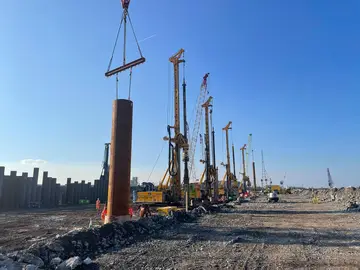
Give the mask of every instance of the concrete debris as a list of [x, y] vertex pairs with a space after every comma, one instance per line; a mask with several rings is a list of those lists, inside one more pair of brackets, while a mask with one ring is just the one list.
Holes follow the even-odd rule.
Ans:
[[357, 211], [358, 207], [355, 205], [360, 205], [356, 202], [360, 202], [360, 188], [350, 187], [344, 188], [337, 188], [329, 189], [331, 188], [313, 189], [299, 189], [293, 190], [294, 194], [302, 196], [305, 199], [310, 199], [315, 196], [318, 197], [320, 202], [334, 202], [338, 203], [341, 208], [346, 211]]
[[41, 269], [39, 267], [35, 265], [29, 264], [30, 265], [26, 265], [23, 269], [24, 270], [36, 270]]
[[82, 261], [80, 257], [79, 256], [75, 256], [70, 258], [65, 261], [64, 261], [59, 265], [56, 268], [56, 270], [72, 270], [81, 265], [82, 263]]
[[44, 261], [39, 257], [32, 254], [28, 252], [22, 251], [16, 251], [18, 252], [14, 252], [7, 254], [7, 257], [15, 261], [22, 263], [30, 264], [35, 265], [39, 267], [43, 267], [44, 265]]
[[243, 238], [239, 236], [231, 240], [225, 244], [226, 246], [236, 244], [234, 243], [238, 243], [242, 242]]
[[57, 257], [55, 258], [53, 258], [50, 262], [50, 267], [55, 268], [61, 263], [62, 263], [63, 260], [61, 258]]
[[8, 253], [7, 256], [1, 254], [0, 258], [2, 263], [14, 267], [30, 264], [40, 268], [45, 267], [60, 269], [71, 269], [76, 264], [82, 263], [82, 259], [87, 262], [83, 264], [91, 264], [91, 259], [101, 254], [122, 248], [141, 240], [148, 238], [152, 235], [164, 229], [169, 228], [179, 223], [190, 222], [205, 214], [219, 212], [221, 207], [220, 206], [202, 205], [187, 213], [184, 211], [175, 211], [172, 216], [153, 216], [135, 221], [129, 221], [122, 224], [113, 223], [98, 227], [94, 227], [90, 229], [74, 230], [62, 235], [57, 235], [47, 241], [37, 242], [33, 244], [28, 248], [24, 250]]
[[92, 260], [88, 257], [82, 262], [86, 265], [88, 265], [92, 263]]
[[23, 268], [23, 264], [15, 261], [8, 257], [2, 254], [0, 254], [0, 269], [3, 270], [3, 269], [10, 270], [22, 270]]
[[234, 208], [235, 207], [235, 203], [233, 202], [228, 202], [230, 203], [226, 203], [225, 206], [225, 207], [230, 208]]
[[6, 255], [0, 253], [0, 261], [3, 261], [9, 259]]
[[358, 202], [347, 202], [345, 206], [346, 207], [346, 211], [353, 211], [355, 212], [360, 211], [360, 206]]
[[44, 265], [44, 263], [42, 259], [30, 253], [20, 253], [17, 259], [19, 262], [23, 262], [29, 264], [35, 265], [39, 267], [45, 266]]

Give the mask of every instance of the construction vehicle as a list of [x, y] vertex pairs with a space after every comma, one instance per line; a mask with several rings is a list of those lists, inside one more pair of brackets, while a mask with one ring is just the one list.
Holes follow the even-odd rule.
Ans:
[[[158, 191], [151, 191], [146, 193], [138, 192], [137, 195], [137, 203], [154, 203], [179, 204], [182, 198], [181, 177], [181, 149], [183, 150], [184, 172], [184, 179], [186, 202], [189, 198], [189, 174], [188, 169], [189, 155], [188, 157], [189, 145], [187, 139], [186, 101], [186, 87], [185, 78], [183, 78], [183, 110], [184, 134], [181, 133], [180, 126], [180, 102], [179, 79], [179, 64], [186, 61], [182, 59], [184, 51], [182, 48], [168, 60], [173, 64], [174, 70], [174, 126], [167, 125], [168, 136], [163, 137], [164, 141], [168, 141], [168, 167], [158, 187]], [[173, 137], [170, 130], [174, 130], [174, 135]], [[166, 178], [166, 184], [164, 182]]]
[[253, 182], [253, 190], [255, 194], [257, 191], [256, 173], [255, 163], [254, 154], [254, 150], [252, 148], [252, 134], [249, 134], [248, 139], [247, 152], [251, 152], [252, 164]]
[[225, 165], [222, 161], [221, 165], [225, 166], [226, 169], [225, 174], [221, 182], [219, 189], [219, 196], [225, 196], [228, 200], [232, 200], [236, 198], [237, 196], [238, 183], [237, 180], [236, 175], [231, 172], [230, 160], [229, 143], [228, 131], [233, 128], [231, 127], [232, 123], [230, 120], [228, 123], [222, 130], [225, 131], [226, 147], [226, 156], [227, 162]]
[[251, 186], [249, 177], [246, 174], [247, 170], [246, 172], [245, 156], [245, 152], [247, 145], [245, 144], [240, 148], [242, 155], [242, 164], [243, 168], [242, 179], [239, 189], [239, 199], [244, 201], [248, 201], [249, 193], [247, 188]]
[[[206, 97], [208, 93], [207, 85], [207, 81], [210, 73], [206, 73], [203, 77], [202, 83], [201, 83], [199, 95], [197, 99], [197, 102], [195, 108], [196, 112], [195, 113], [195, 120], [193, 124], [193, 129], [190, 135], [189, 148], [190, 146], [189, 155], [189, 170], [190, 176], [192, 181], [196, 180], [196, 168], [194, 160], [195, 156], [196, 149], [198, 137], [199, 137], [200, 126], [202, 118], [202, 106], [205, 101], [206, 101]], [[200, 142], [201, 144], [201, 139]]]
[[[267, 193], [268, 186], [267, 185], [267, 172], [265, 167], [265, 163], [264, 159], [263, 150], [261, 150], [262, 166], [262, 180], [261, 178], [262, 191], [263, 193]], [[264, 183], [265, 181], [265, 185], [264, 187]]]
[[278, 195], [281, 191], [281, 186], [279, 185], [271, 185], [270, 187], [270, 191], [273, 192], [275, 191], [278, 192]]
[[271, 191], [273, 192], [269, 192], [268, 195], [268, 202], [278, 202], [279, 200], [278, 193], [275, 191]]
[[[206, 73], [203, 77], [202, 84], [201, 82], [200, 90], [195, 109], [196, 109], [195, 122], [194, 120], [189, 147], [189, 167], [188, 171], [194, 181], [196, 176], [194, 159], [198, 136], [199, 138], [199, 133], [202, 115], [202, 106], [208, 93], [207, 86], [207, 80], [210, 73]], [[158, 186], [157, 191], [149, 192], [143, 194], [139, 193], [137, 202], [148, 203], [156, 203], [169, 204], [171, 201], [171, 195], [170, 184], [171, 176], [169, 173], [169, 168], [167, 168]], [[188, 188], [189, 192], [188, 196], [190, 200], [197, 200], [201, 199], [201, 186], [203, 186], [204, 172], [200, 178], [200, 182], [195, 182], [189, 183]], [[215, 155], [214, 129], [212, 133], [213, 137], [213, 164], [215, 164]], [[181, 197], [185, 198], [184, 185], [181, 191]], [[210, 110], [210, 119], [212, 115], [212, 110]]]
[[[211, 200], [216, 201], [218, 200], [218, 184], [216, 163], [215, 156], [214, 130], [212, 126], [212, 110], [208, 109], [212, 107], [212, 99], [211, 95], [206, 102], [201, 106], [204, 108], [205, 116], [205, 132], [204, 136], [205, 140], [205, 158], [199, 161], [205, 165], [204, 170], [202, 174], [200, 179], [201, 193], [201, 199]], [[212, 152], [210, 145], [210, 125], [212, 130]], [[211, 151], [212, 155], [213, 162], [211, 165]], [[203, 180], [205, 177], [205, 182], [203, 185]]]

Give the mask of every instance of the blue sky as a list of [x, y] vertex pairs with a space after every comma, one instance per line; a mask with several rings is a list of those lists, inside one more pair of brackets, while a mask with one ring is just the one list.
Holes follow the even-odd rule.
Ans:
[[[133, 70], [132, 97], [134, 104], [133, 153], [132, 161], [133, 173], [146, 181], [163, 144], [162, 137], [166, 135], [168, 96], [171, 87], [172, 69], [167, 59], [182, 47], [185, 51], [189, 109], [192, 113], [203, 75], [210, 71], [209, 90], [214, 99], [214, 124], [216, 129], [218, 161], [224, 160], [222, 129], [230, 119], [233, 123], [232, 139], [237, 150], [237, 172], [240, 166], [240, 147], [247, 142], [247, 134], [252, 133], [257, 165], [257, 176], [261, 175], [260, 149], [264, 150], [266, 167], [274, 182], [278, 182], [287, 171], [287, 184], [322, 186], [327, 183], [326, 168], [330, 168], [336, 185], [357, 185], [357, 164], [360, 147], [358, 136], [360, 129], [359, 85], [360, 57], [358, 46], [360, 39], [359, 1], [308, 0], [300, 1], [275, 0], [271, 1], [211, 1], [207, 0], [187, 1], [150, 1], [132, 0], [130, 7], [130, 13], [142, 50], [147, 62]], [[98, 177], [105, 142], [109, 141], [111, 129], [111, 103], [115, 96], [115, 78], [104, 78], [122, 11], [119, 1], [78, 0], [48, 1], [43, 0], [21, 1], [6, 0], [0, 3], [0, 22], [3, 27], [0, 45], [1, 58], [0, 73], [0, 146], [0, 164], [12, 169], [31, 170], [31, 166], [19, 163], [24, 159], [38, 159], [47, 160], [40, 167], [64, 182], [66, 177], [90, 179]], [[156, 182], [166, 167], [166, 152], [164, 149], [151, 179]], [[128, 73], [120, 75], [120, 97], [127, 98]], [[128, 60], [138, 57], [133, 39], [129, 35]], [[118, 45], [113, 65], [120, 64], [122, 49]]]

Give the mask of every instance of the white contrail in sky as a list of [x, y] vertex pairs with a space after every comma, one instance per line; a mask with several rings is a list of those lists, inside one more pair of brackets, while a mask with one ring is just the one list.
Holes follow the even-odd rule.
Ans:
[[143, 42], [156, 36], [156, 34], [154, 34], [150, 36], [143, 39], [138, 42], [139, 43]]

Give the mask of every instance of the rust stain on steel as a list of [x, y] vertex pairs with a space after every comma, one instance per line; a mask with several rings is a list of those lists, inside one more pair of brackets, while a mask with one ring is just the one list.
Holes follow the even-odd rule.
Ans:
[[132, 125], [133, 103], [132, 101], [124, 99], [118, 99], [113, 101], [112, 127], [110, 157], [110, 170], [109, 179], [108, 196], [107, 213], [110, 222], [119, 217], [129, 215], [130, 186], [131, 164], [132, 136]]

